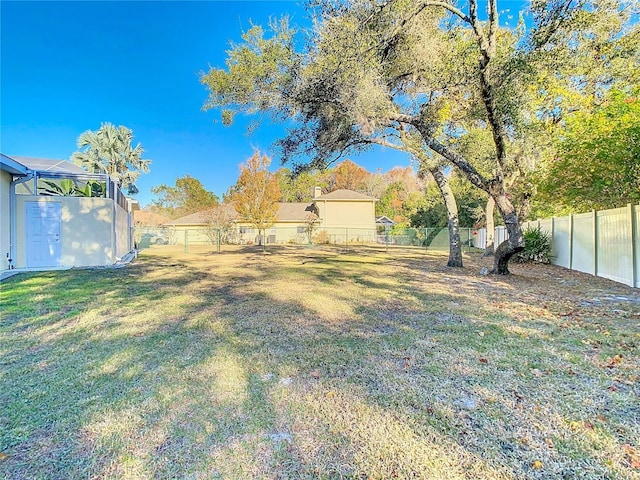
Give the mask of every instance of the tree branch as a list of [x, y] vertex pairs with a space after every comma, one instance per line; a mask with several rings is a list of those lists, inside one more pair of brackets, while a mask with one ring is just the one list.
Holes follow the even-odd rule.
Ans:
[[[470, 18], [461, 10], [446, 2], [438, 0], [426, 0], [417, 6], [412, 13], [411, 13], [398, 24], [387, 37], [387, 42], [391, 39], [395, 37], [406, 28], [406, 25], [428, 7], [441, 7], [458, 17], [464, 22], [473, 26]], [[380, 11], [396, 2], [396, 0], [391, 0], [380, 8]], [[370, 21], [373, 16], [372, 14], [366, 21]]]
[[390, 120], [413, 126], [420, 133], [425, 144], [432, 150], [437, 153], [460, 170], [473, 185], [488, 193], [489, 191], [491, 182], [483, 177], [472, 164], [463, 157], [445, 145], [437, 141], [432, 135], [429, 129], [420, 118], [400, 113], [391, 116]]
[[491, 49], [491, 53], [494, 54], [496, 50], [496, 45], [497, 31], [499, 26], [497, 4], [497, 0], [489, 0], [488, 5], [489, 41], [489, 48]]

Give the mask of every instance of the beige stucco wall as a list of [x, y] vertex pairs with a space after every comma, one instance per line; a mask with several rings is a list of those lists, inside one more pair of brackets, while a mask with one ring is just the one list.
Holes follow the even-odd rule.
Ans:
[[343, 228], [366, 229], [375, 229], [375, 202], [371, 201], [342, 201], [338, 200], [324, 201], [320, 200], [315, 202], [319, 210], [319, 215], [322, 220], [322, 228], [329, 229], [335, 227]]
[[92, 266], [113, 264], [115, 260], [112, 245], [113, 204], [112, 199], [102, 198], [65, 197], [60, 196], [50, 197], [16, 195], [16, 268], [26, 267], [26, 231], [25, 224], [26, 202], [54, 202], [61, 203], [62, 214], [61, 223], [61, 266], [66, 267]]
[[6, 172], [0, 170], [0, 271], [8, 269], [7, 255], [10, 251], [10, 185], [12, 180], [12, 176]]
[[132, 250], [132, 246], [130, 244], [130, 232], [129, 213], [118, 205], [116, 205], [116, 226], [115, 230], [116, 242], [116, 257], [120, 258]]

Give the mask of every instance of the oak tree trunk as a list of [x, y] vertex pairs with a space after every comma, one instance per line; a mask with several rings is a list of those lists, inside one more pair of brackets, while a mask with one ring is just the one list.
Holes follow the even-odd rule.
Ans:
[[486, 243], [484, 252], [483, 256], [491, 256], [494, 254], [495, 248], [494, 242], [495, 230], [494, 214], [495, 208], [495, 201], [491, 195], [487, 201], [485, 212], [486, 222]]
[[504, 192], [501, 192], [496, 195], [492, 195], [504, 222], [508, 233], [508, 239], [501, 243], [496, 249], [494, 259], [494, 266], [491, 273], [505, 275], [510, 273], [508, 269], [508, 264], [511, 257], [524, 249], [524, 236], [518, 220], [517, 211]]
[[441, 168], [434, 168], [429, 170], [434, 178], [441, 194], [445, 205], [448, 219], [449, 243], [449, 258], [447, 266], [452, 267], [462, 267], [463, 265], [459, 227], [459, 219], [457, 205], [455, 197], [446, 177]]

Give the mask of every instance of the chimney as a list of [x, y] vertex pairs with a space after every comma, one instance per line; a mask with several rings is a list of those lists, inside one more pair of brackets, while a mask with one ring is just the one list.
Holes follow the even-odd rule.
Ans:
[[313, 197], [314, 199], [322, 195], [322, 190], [320, 186], [315, 186], [314, 189], [314, 193]]

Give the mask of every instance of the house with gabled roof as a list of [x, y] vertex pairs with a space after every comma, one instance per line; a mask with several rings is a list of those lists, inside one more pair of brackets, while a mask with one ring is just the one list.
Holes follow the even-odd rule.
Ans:
[[47, 269], [111, 265], [133, 250], [131, 210], [133, 206], [107, 174], [92, 174], [65, 160], [35, 158], [0, 154], [0, 272], [17, 269]]
[[[325, 232], [327, 238], [342, 242], [346, 238], [355, 239], [374, 237], [376, 229], [375, 218], [375, 198], [350, 190], [338, 190], [324, 194], [317, 186], [314, 191], [314, 197], [311, 202], [278, 202], [277, 219], [273, 226], [266, 231], [267, 243], [306, 243], [314, 233]], [[229, 221], [233, 226], [233, 243], [259, 243], [258, 231], [249, 224], [240, 220], [232, 206], [226, 205], [205, 211], [199, 212], [167, 222], [162, 226], [173, 228], [176, 243], [206, 242], [209, 235], [206, 230], [219, 228], [214, 219], [222, 208], [227, 209]]]

